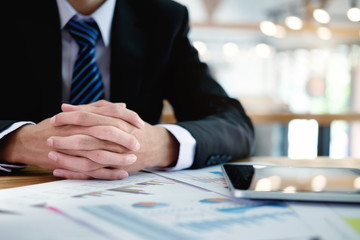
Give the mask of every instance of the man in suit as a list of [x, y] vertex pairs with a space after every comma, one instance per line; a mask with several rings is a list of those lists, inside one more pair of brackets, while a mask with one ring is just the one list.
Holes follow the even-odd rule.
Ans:
[[[239, 102], [229, 97], [209, 73], [207, 65], [199, 61], [198, 54], [188, 40], [188, 12], [184, 6], [169, 0], [43, 0], [35, 2], [25, 1], [6, 1], [2, 9], [16, 11], [16, 17], [10, 20], [1, 15], [3, 36], [1, 40], [3, 63], [1, 67], [3, 94], [0, 95], [0, 167], [7, 171], [20, 164], [32, 165], [51, 170], [57, 176], [73, 179], [121, 179], [141, 169], [155, 167], [168, 170], [205, 167], [249, 155], [253, 146], [254, 136], [252, 124]], [[66, 27], [70, 19], [91, 21], [97, 24], [101, 36], [96, 41], [95, 51], [96, 61], [102, 77], [104, 99], [80, 105], [69, 104], [70, 92], [74, 64], [79, 47]], [[158, 125], [164, 98], [168, 100], [174, 108], [177, 124]]]

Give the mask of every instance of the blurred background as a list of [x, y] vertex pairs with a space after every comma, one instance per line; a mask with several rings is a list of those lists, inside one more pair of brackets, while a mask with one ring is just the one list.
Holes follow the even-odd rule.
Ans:
[[232, 97], [239, 99], [254, 122], [256, 131], [256, 146], [254, 156], [288, 156], [292, 158], [314, 158], [321, 155], [329, 156], [333, 158], [360, 157], [360, 6], [360, 0], [204, 0], [176, 0], [189, 8], [191, 25], [190, 40], [198, 51], [201, 59], [208, 64], [216, 79]]

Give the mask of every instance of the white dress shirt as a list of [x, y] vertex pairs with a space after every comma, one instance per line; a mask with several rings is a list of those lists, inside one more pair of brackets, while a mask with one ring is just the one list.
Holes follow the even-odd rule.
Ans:
[[[102, 76], [104, 87], [106, 100], [110, 100], [110, 53], [111, 47], [110, 43], [111, 25], [113, 17], [116, 0], [106, 0], [95, 12], [88, 16], [81, 15], [65, 0], [57, 0], [59, 10], [61, 31], [62, 31], [62, 65], [63, 93], [62, 97], [64, 102], [69, 102], [70, 88], [71, 90], [72, 73], [79, 47], [68, 31], [64, 28], [68, 21], [74, 16], [80, 20], [92, 18], [99, 26], [101, 36], [96, 43], [95, 57]], [[166, 170], [179, 170], [187, 168], [191, 166], [194, 160], [196, 144], [196, 141], [190, 133], [185, 129], [177, 125], [169, 124], [160, 124], [165, 128], [172, 133], [179, 143], [180, 149], [177, 164], [171, 168], [166, 168]], [[4, 131], [0, 133], [0, 139], [4, 136], [13, 131], [26, 124], [35, 124], [30, 122], [17, 122]], [[4, 167], [9, 167], [0, 164], [0, 170]]]

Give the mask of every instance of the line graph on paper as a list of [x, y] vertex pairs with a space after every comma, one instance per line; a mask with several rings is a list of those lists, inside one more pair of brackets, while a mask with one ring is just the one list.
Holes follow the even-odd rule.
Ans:
[[153, 172], [156, 174], [164, 177], [170, 179], [188, 184], [221, 194], [221, 195], [230, 196], [227, 184], [220, 168], [220, 166], [214, 166], [202, 169], [190, 170], [185, 170], [177, 172]]

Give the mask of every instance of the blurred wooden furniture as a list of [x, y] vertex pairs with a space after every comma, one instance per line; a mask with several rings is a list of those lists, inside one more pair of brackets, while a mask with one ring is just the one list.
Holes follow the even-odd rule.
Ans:
[[[254, 124], [272, 123], [276, 123], [287, 124], [292, 120], [299, 119], [313, 119], [317, 121], [320, 126], [326, 126], [330, 125], [334, 121], [339, 120], [348, 121], [346, 122], [360, 121], [360, 113], [351, 112], [338, 114], [313, 114], [307, 113], [299, 114], [301, 113], [283, 112], [258, 112], [248, 111], [247, 113], [249, 117], [250, 117]], [[167, 123], [176, 123], [176, 119], [172, 111], [169, 106], [165, 106], [162, 117], [162, 122]]]
[[273, 122], [285, 124], [290, 122], [291, 120], [298, 119], [313, 119], [317, 121], [320, 126], [327, 126], [331, 124], [332, 121], [341, 120], [349, 122], [356, 121], [360, 121], [360, 113], [351, 112], [347, 113], [337, 114], [300, 114], [288, 112], [268, 113], [269, 112], [263, 113], [256, 113], [248, 112], [249, 116], [255, 124], [264, 123], [268, 123]]
[[[246, 101], [244, 101], [244, 106], [247, 111], [248, 116], [251, 118], [254, 124], [271, 123], [275, 123], [288, 124], [291, 120], [300, 119], [313, 119], [317, 121], [320, 126], [326, 126], [330, 125], [333, 121], [337, 120], [341, 120], [349, 122], [360, 121], [360, 112], [351, 112], [335, 114], [326, 113], [326, 114], [297, 113], [291, 112], [285, 105], [281, 105], [277, 107], [273, 107], [269, 106], [269, 104], [262, 107], [254, 107], [254, 105], [260, 105], [260, 103], [252, 103], [251, 105]], [[176, 119], [173, 112], [171, 105], [165, 100], [162, 118], [162, 122], [167, 123], [176, 123]]]
[[[353, 112], [334, 114], [328, 114], [330, 113], [322, 114], [300, 113], [294, 113], [289, 110], [287, 105], [283, 103], [267, 97], [259, 98], [252, 98], [239, 99], [246, 110], [254, 125], [265, 124], [281, 124], [285, 133], [281, 134], [285, 137], [287, 134], [287, 127], [290, 121], [297, 119], [313, 119], [317, 121], [319, 125], [318, 140], [318, 156], [328, 156], [330, 149], [330, 126], [333, 121], [340, 120], [350, 122], [360, 121], [360, 112]], [[163, 112], [161, 121], [164, 123], [177, 123], [171, 105], [165, 100], [164, 105]], [[281, 152], [287, 152], [287, 140], [283, 140], [282, 148]]]

